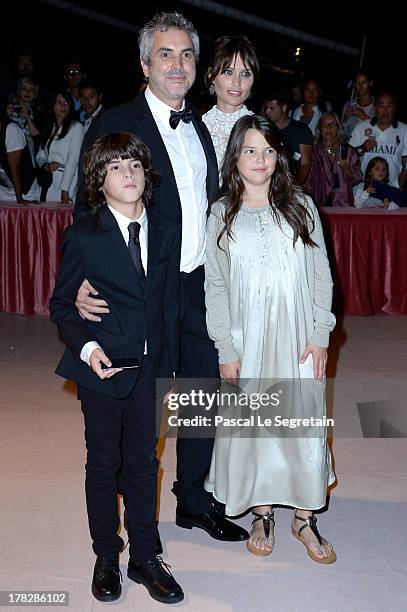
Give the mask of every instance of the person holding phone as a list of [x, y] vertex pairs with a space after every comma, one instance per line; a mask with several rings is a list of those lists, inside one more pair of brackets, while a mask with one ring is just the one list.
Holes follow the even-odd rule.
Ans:
[[[179, 257], [180, 226], [176, 222], [159, 216], [149, 208], [156, 179], [149, 150], [140, 139], [128, 133], [118, 132], [99, 137], [84, 153], [83, 166], [86, 189], [85, 200], [93, 212], [65, 231], [62, 246], [63, 260], [50, 303], [51, 318], [68, 346], [56, 370], [58, 374], [77, 383], [84, 418], [87, 455], [85, 488], [90, 531], [96, 558], [91, 591], [99, 601], [114, 601], [121, 595], [121, 576], [119, 568], [119, 554], [123, 548], [123, 541], [118, 534], [119, 520], [117, 505], [117, 472], [122, 468], [130, 547], [128, 578], [147, 587], [152, 598], [164, 603], [174, 603], [183, 600], [183, 592], [161, 557], [162, 549], [156, 523], [157, 482], [155, 378], [171, 378], [178, 367]], [[110, 312], [97, 324], [82, 318], [75, 307], [76, 294], [85, 275], [109, 304]]]
[[354, 128], [360, 123], [364, 121], [369, 121], [375, 116], [374, 98], [371, 93], [373, 82], [365, 72], [359, 71], [356, 75], [353, 83], [355, 90], [355, 97], [347, 101], [344, 106], [342, 114], [342, 122], [344, 129], [346, 138], [349, 139]]
[[407, 124], [398, 120], [396, 115], [397, 111], [396, 98], [394, 94], [388, 91], [384, 91], [377, 96], [375, 103], [375, 116], [372, 120], [362, 122], [354, 128], [349, 142], [356, 150], [361, 160], [361, 169], [364, 174], [370, 159], [379, 156], [387, 161], [389, 169], [389, 185], [404, 190], [407, 182]]
[[352, 147], [344, 143], [344, 132], [336, 113], [330, 112], [322, 116], [318, 124], [312, 156], [311, 170], [303, 188], [312, 196], [317, 204], [321, 206], [347, 207], [353, 205], [353, 198], [352, 187], [362, 181], [359, 157]]

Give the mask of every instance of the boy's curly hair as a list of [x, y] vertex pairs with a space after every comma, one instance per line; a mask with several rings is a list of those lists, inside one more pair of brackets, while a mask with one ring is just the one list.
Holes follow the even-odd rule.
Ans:
[[135, 159], [140, 161], [144, 169], [145, 175], [145, 188], [142, 197], [144, 206], [151, 206], [153, 189], [158, 182], [158, 173], [152, 169], [150, 152], [148, 148], [138, 137], [126, 132], [118, 132], [104, 135], [99, 138], [90, 146], [86, 150], [82, 158], [82, 162], [85, 180], [85, 188], [84, 197], [86, 205], [95, 213], [97, 209], [107, 203], [101, 189], [104, 184], [107, 173], [107, 166], [112, 160], [123, 159]]

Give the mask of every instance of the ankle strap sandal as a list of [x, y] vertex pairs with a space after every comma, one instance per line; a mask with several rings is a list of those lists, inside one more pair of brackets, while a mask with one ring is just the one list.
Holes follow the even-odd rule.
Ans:
[[294, 518], [305, 523], [301, 526], [297, 532], [292, 525], [291, 529], [293, 536], [303, 543], [307, 550], [307, 552], [311, 559], [319, 563], [328, 564], [334, 563], [337, 557], [335, 551], [332, 549], [327, 557], [320, 557], [315, 554], [307, 545], [301, 536], [301, 532], [307, 527], [309, 527], [318, 540], [320, 546], [329, 543], [321, 537], [316, 526], [317, 520], [316, 516], [312, 514], [309, 518], [305, 518], [298, 516], [294, 511]]
[[[272, 521], [273, 526], [275, 526], [274, 514], [274, 510], [263, 513], [259, 513], [252, 509], [252, 515], [255, 517], [252, 522], [252, 525], [259, 520], [263, 520], [263, 526], [265, 537], [265, 543], [267, 543], [270, 535], [270, 525]], [[264, 556], [271, 554], [272, 550], [266, 549], [260, 549], [253, 545], [249, 539], [246, 543], [246, 547], [248, 551], [255, 555]]]
[[274, 510], [265, 512], [264, 514], [258, 513], [256, 511], [252, 510], [252, 515], [255, 517], [252, 522], [252, 526], [256, 521], [263, 520], [263, 526], [266, 538], [266, 542], [268, 540], [270, 533], [270, 522], [274, 523], [273, 524], [273, 528], [275, 525], [274, 514]]

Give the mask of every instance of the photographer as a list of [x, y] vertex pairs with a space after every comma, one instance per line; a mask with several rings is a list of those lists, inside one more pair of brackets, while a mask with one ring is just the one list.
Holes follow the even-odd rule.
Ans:
[[18, 80], [17, 93], [10, 97], [7, 107], [7, 117], [18, 124], [25, 134], [28, 140], [32, 139], [34, 145], [38, 144], [38, 137], [42, 128], [43, 118], [43, 113], [36, 106], [35, 102], [38, 90], [38, 86], [35, 80], [30, 77], [23, 77]]

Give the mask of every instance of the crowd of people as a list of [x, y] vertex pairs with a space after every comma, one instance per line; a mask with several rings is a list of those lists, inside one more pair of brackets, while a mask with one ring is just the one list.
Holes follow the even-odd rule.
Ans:
[[[237, 118], [257, 110], [274, 122], [280, 132], [289, 158], [290, 170], [318, 206], [374, 206], [390, 209], [405, 205], [403, 194], [389, 189], [384, 185], [404, 191], [406, 179], [407, 126], [397, 119], [396, 97], [388, 90], [372, 95], [374, 83], [366, 71], [360, 69], [354, 77], [352, 95], [341, 110], [325, 99], [319, 80], [305, 79], [301, 92], [270, 88], [251, 110], [245, 105], [259, 77], [260, 69], [253, 44], [244, 36], [231, 38], [226, 36], [218, 40], [205, 74], [205, 85], [208, 95], [214, 97], [215, 104], [209, 109], [206, 104], [199, 106], [214, 143], [219, 169], [222, 162], [230, 131]], [[17, 59], [17, 79], [2, 87], [0, 105], [0, 178], [0, 200], [23, 203], [51, 201], [69, 203], [75, 201], [77, 186], [77, 173], [74, 169], [78, 163], [83, 137], [95, 117], [104, 110], [102, 89], [98, 83], [87, 78], [81, 63], [72, 60], [64, 65], [61, 86], [52, 90], [36, 81], [32, 57], [22, 53]], [[389, 174], [382, 180], [375, 198], [360, 197], [360, 189], [364, 182], [367, 165], [373, 157], [380, 157], [389, 166]], [[229, 64], [236, 45], [238, 49], [239, 59], [233, 69]], [[302, 101], [298, 105], [298, 93]]]
[[[336, 323], [331, 311], [332, 282], [317, 206], [353, 206], [353, 187], [362, 185], [355, 195], [357, 206], [396, 207], [396, 191], [402, 195], [406, 177], [407, 126], [396, 120], [396, 100], [390, 92], [379, 93], [373, 102], [366, 74], [357, 74], [355, 103], [345, 105], [343, 116], [349, 131], [348, 141], [340, 118], [322, 98], [321, 86], [314, 79], [304, 83], [303, 102], [291, 112], [285, 92], [274, 92], [265, 98], [260, 115], [246, 107], [260, 70], [253, 44], [244, 36], [224, 36], [217, 41], [204, 79], [216, 104], [202, 116], [184, 99], [195, 81], [200, 39], [193, 24], [178, 13], [159, 13], [139, 31], [140, 62], [148, 86], [133, 100], [112, 109], [103, 110], [101, 89], [83, 79], [81, 64], [71, 63], [64, 68], [65, 84], [51, 99], [41, 125], [34, 111], [35, 87], [19, 80], [17, 96], [7, 105], [2, 125], [2, 166], [19, 203], [41, 190], [40, 201], [75, 202], [75, 223], [64, 233], [62, 263], [50, 305], [51, 315], [68, 347], [56, 371], [76, 383], [84, 417], [87, 454], [85, 490], [90, 532], [96, 557], [91, 593], [101, 601], [114, 601], [122, 595], [119, 556], [124, 544], [118, 533], [117, 493], [123, 493], [129, 541], [128, 578], [147, 587], [150, 596], [163, 603], [181, 602], [185, 595], [161, 556], [163, 551], [156, 520], [157, 477], [156, 440], [156, 378], [189, 380], [211, 392], [220, 382], [249, 396], [269, 393], [271, 381], [290, 380], [281, 410], [326, 418], [325, 381], [329, 336]], [[217, 540], [245, 542], [248, 553], [265, 556], [274, 552], [275, 505], [294, 508], [290, 529], [314, 562], [331, 565], [337, 558], [332, 545], [319, 534], [315, 512], [325, 507], [328, 487], [336, 481], [324, 424], [294, 436], [241, 435], [240, 429], [217, 427], [215, 435], [187, 436], [181, 425], [177, 441], [177, 468], [173, 491], [177, 500], [175, 524], [184, 529], [200, 528]], [[254, 515], [250, 533], [228, 518], [250, 512]], [[31, 184], [22, 170], [27, 166], [33, 171]], [[228, 406], [235, 417], [241, 406]]]
[[103, 109], [102, 100], [103, 92], [97, 83], [87, 79], [80, 64], [76, 62], [68, 62], [64, 67], [60, 85], [50, 89], [39, 84], [34, 74], [33, 62], [30, 56], [21, 53], [17, 63], [17, 79], [3, 87], [0, 108], [0, 147], [1, 151], [0, 168], [0, 201], [35, 202], [47, 202], [52, 201], [70, 205], [76, 197], [79, 159], [83, 138], [92, 121]]

